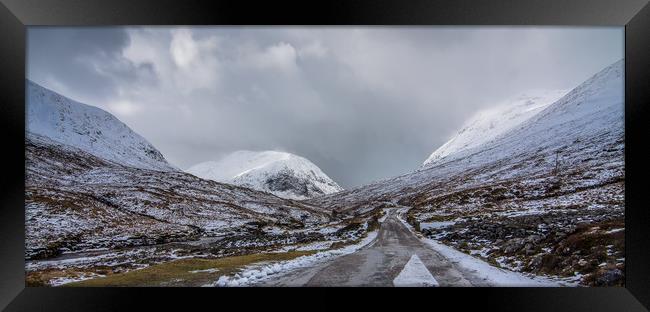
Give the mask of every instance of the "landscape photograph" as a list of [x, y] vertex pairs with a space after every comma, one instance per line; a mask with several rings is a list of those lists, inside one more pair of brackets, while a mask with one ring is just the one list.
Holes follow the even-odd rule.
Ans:
[[29, 287], [617, 287], [625, 286], [625, 220], [624, 27], [446, 27], [339, 27], [186, 26], [74, 27], [28, 26], [27, 31], [25, 102], [25, 285]]

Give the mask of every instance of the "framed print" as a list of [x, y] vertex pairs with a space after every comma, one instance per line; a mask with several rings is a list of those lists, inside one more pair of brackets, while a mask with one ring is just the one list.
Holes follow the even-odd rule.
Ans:
[[264, 307], [279, 299], [305, 294], [335, 308], [339, 297], [380, 299], [374, 292], [401, 292], [416, 302], [445, 300], [450, 295], [476, 300], [459, 300], [458, 306], [506, 310], [644, 310], [650, 305], [648, 271], [648, 213], [642, 204], [646, 164], [643, 153], [647, 101], [650, 9], [645, 1], [572, 1], [568, 2], [508, 1], [375, 1], [296, 3], [101, 1], [2, 2], [2, 87], [6, 169], [3, 179], [2, 236], [2, 305], [10, 310], [122, 310], [137, 304], [168, 307], [209, 297], [241, 304], [246, 302], [224, 294], [234, 293]]

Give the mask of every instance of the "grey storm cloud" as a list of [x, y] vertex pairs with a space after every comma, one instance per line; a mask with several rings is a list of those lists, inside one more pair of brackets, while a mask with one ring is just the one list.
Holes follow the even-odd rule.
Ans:
[[448, 140], [473, 113], [532, 89], [571, 89], [601, 69], [623, 57], [623, 27], [367, 27], [360, 28], [338, 27], [96, 27], [29, 27], [27, 78], [78, 101], [100, 107], [114, 114], [160, 149], [170, 162], [182, 168], [238, 150], [282, 150], [306, 157], [344, 187], [352, 187], [414, 170], [439, 146]]

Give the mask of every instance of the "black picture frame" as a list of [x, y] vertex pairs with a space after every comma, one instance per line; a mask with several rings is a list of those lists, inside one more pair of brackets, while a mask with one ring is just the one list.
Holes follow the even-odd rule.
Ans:
[[[0, 106], [3, 164], [0, 187], [0, 307], [10, 311], [41, 310], [84, 311], [127, 310], [143, 303], [150, 309], [157, 307], [181, 307], [186, 311], [193, 305], [206, 303], [214, 308], [226, 307], [228, 301], [244, 303], [244, 307], [294, 306], [305, 309], [312, 307], [287, 301], [286, 297], [296, 298], [313, 297], [319, 308], [348, 306], [364, 308], [370, 301], [381, 304], [383, 300], [397, 302], [404, 308], [411, 304], [421, 303], [442, 307], [451, 302], [455, 308], [478, 307], [488, 310], [536, 310], [645, 311], [650, 305], [650, 212], [643, 203], [648, 164], [645, 154], [650, 86], [650, 7], [647, 0], [489, 0], [414, 0], [408, 1], [388, 0], [330, 0], [294, 2], [286, 1], [240, 1], [102, 0], [1, 0], [0, 11]], [[401, 289], [383, 296], [377, 296], [375, 291], [339, 290], [331, 295], [330, 291], [299, 289], [179, 289], [147, 288], [25, 288], [24, 255], [24, 148], [26, 27], [32, 25], [277, 25], [498, 25], [625, 26], [625, 154], [626, 180], [625, 194], [626, 208], [626, 286], [609, 288], [506, 288], [458, 289], [444, 288], [428, 290]], [[355, 298], [360, 300], [343, 302]]]

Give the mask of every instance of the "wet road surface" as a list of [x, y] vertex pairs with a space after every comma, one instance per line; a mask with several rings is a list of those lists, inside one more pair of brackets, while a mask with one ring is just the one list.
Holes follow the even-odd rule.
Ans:
[[397, 218], [397, 211], [392, 210], [380, 227], [377, 238], [367, 246], [354, 253], [340, 257], [323, 264], [314, 267], [295, 270], [259, 286], [394, 286], [393, 281], [402, 271], [409, 260], [414, 254], [418, 257], [440, 286], [488, 286], [485, 282], [470, 272], [457, 267], [450, 261], [437, 252], [429, 248]]

